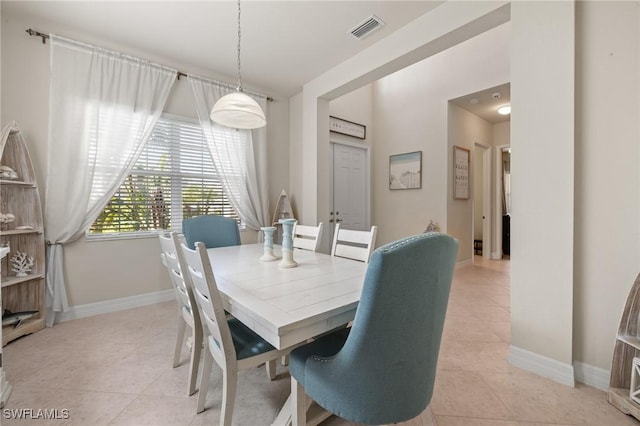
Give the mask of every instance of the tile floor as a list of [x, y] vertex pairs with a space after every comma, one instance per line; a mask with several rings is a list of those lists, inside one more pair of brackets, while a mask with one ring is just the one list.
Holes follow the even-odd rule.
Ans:
[[[13, 392], [6, 409], [68, 409], [68, 420], [8, 420], [6, 411], [2, 412], [1, 425], [33, 424], [80, 425], [193, 425], [218, 424], [221, 374], [213, 374], [206, 411], [199, 415], [195, 414], [197, 394], [187, 398], [187, 352], [183, 353], [184, 363], [176, 369], [170, 368], [176, 321], [176, 309], [174, 303], [164, 303], [140, 308], [66, 322], [10, 343], [4, 349], [4, 364]], [[509, 261], [482, 261], [479, 257], [476, 265], [459, 268], [455, 273], [443, 338], [434, 395], [430, 407], [421, 415], [404, 424], [414, 426], [596, 425], [601, 426], [636, 425], [640, 424], [609, 405], [604, 392], [580, 384], [575, 388], [570, 388], [510, 366], [506, 360], [510, 336], [509, 313]], [[276, 381], [268, 382], [264, 368], [254, 369], [240, 374], [233, 424], [253, 426], [270, 424], [289, 392], [289, 377], [286, 367], [279, 366]], [[326, 421], [325, 425], [337, 426], [352, 424], [334, 417]]]

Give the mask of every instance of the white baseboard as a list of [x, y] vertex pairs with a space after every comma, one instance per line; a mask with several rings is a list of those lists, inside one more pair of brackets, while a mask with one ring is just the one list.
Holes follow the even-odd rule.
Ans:
[[491, 253], [491, 259], [494, 260], [501, 260], [503, 256], [502, 255], [500, 252], [495, 252]]
[[473, 259], [467, 259], [456, 263], [455, 267], [456, 269], [462, 267], [473, 264]]
[[539, 375], [553, 380], [559, 383], [573, 387], [575, 386], [574, 369], [572, 365], [560, 362], [554, 359], [532, 352], [511, 345], [509, 349], [508, 361], [515, 366]]
[[610, 374], [610, 370], [607, 370], [577, 361], [574, 364], [575, 380], [592, 387], [605, 391], [609, 390]]
[[175, 291], [171, 289], [122, 298], [70, 307], [68, 311], [56, 314], [56, 323], [87, 317], [129, 309], [168, 301], [175, 300]]

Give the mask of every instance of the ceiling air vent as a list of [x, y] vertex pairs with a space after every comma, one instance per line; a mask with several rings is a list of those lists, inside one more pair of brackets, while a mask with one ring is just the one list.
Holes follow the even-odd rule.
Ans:
[[350, 30], [349, 33], [358, 39], [361, 39], [379, 29], [385, 25], [383, 21], [375, 15], [371, 15], [371, 16]]

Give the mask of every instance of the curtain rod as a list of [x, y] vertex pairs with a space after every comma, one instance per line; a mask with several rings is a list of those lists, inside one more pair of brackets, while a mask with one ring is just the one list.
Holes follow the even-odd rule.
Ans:
[[[46, 45], [46, 40], [51, 37], [47, 34], [39, 32], [30, 28], [25, 31], [31, 36], [42, 37], [42, 43]], [[188, 74], [177, 70], [177, 74], [176, 78], [179, 80], [183, 77], [188, 77]], [[213, 80], [210, 80], [222, 86], [230, 88], [236, 88], [232, 86], [232, 85]], [[274, 100], [272, 97], [263, 95], [254, 92], [255, 95], [264, 96], [268, 102], [273, 102]], [[246, 93], [252, 93], [251, 91]]]

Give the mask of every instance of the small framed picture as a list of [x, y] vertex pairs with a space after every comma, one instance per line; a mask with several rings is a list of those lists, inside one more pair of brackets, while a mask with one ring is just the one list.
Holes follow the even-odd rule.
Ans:
[[366, 139], [366, 126], [346, 120], [342, 119], [332, 116], [330, 116], [330, 131], [362, 139]]
[[422, 151], [418, 151], [409, 153], [393, 155], [389, 157], [389, 190], [408, 189], [417, 189], [421, 188], [422, 167]]
[[470, 150], [458, 146], [454, 146], [453, 165], [453, 199], [469, 199], [470, 191], [470, 182], [469, 178], [470, 164]]

